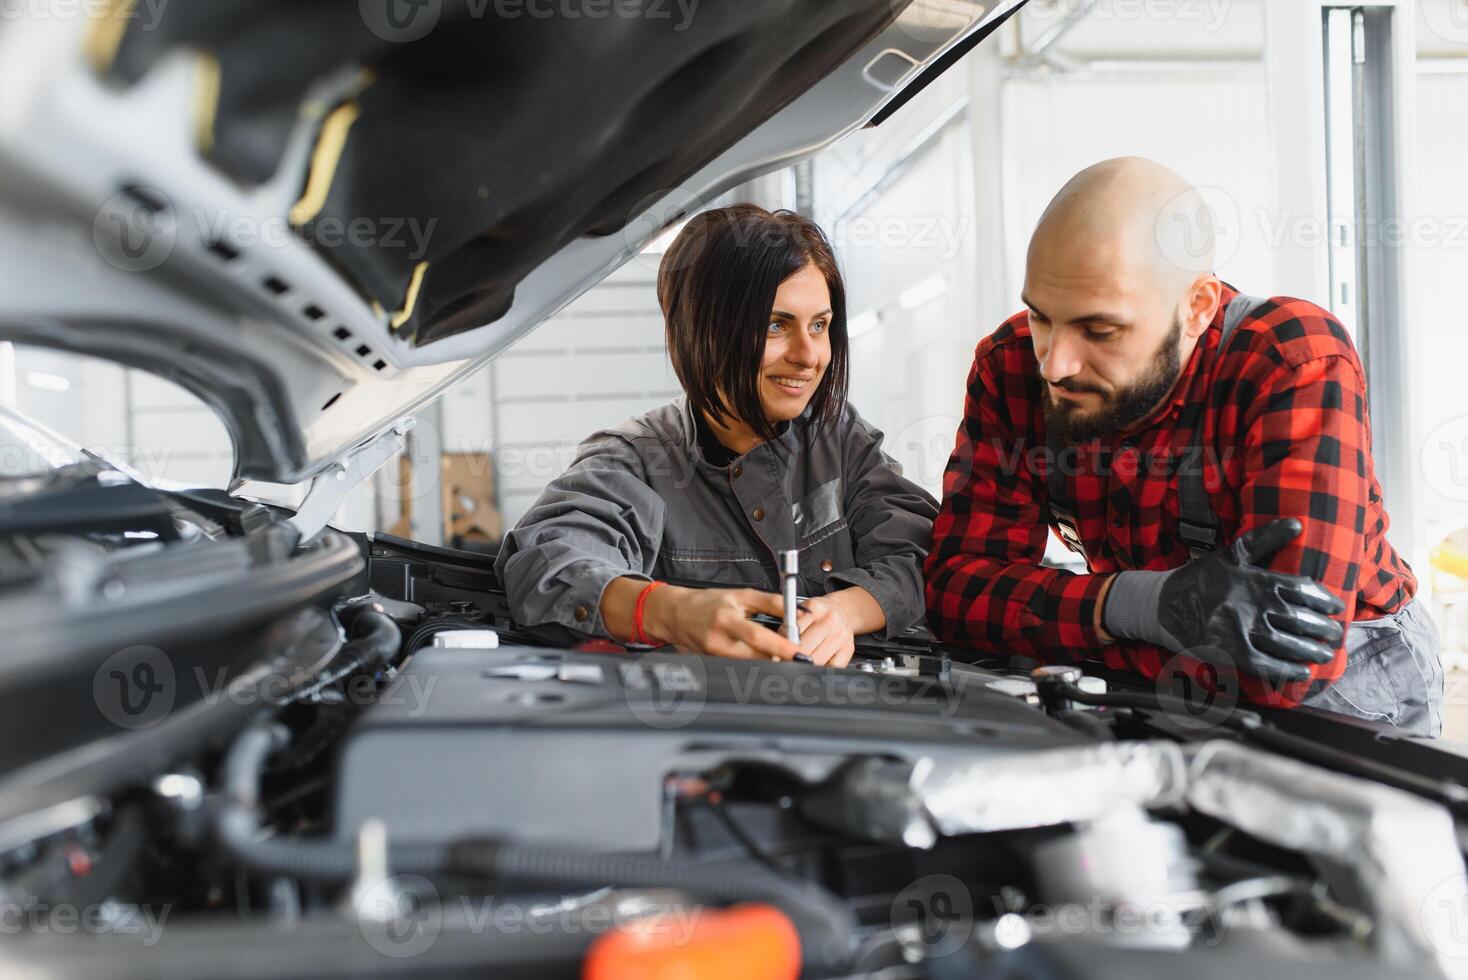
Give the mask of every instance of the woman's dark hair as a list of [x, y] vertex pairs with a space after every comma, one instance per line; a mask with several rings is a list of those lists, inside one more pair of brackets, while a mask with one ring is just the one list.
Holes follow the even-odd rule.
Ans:
[[740, 420], [767, 442], [777, 437], [760, 404], [758, 383], [772, 307], [781, 282], [813, 263], [825, 278], [831, 298], [830, 340], [831, 360], [809, 406], [814, 420], [833, 421], [845, 407], [848, 381], [848, 345], [844, 286], [830, 242], [815, 223], [788, 210], [771, 212], [752, 204], [743, 203], [698, 214], [690, 219], [663, 256], [656, 286], [666, 325], [667, 344], [674, 369], [693, 409], [720, 421]]

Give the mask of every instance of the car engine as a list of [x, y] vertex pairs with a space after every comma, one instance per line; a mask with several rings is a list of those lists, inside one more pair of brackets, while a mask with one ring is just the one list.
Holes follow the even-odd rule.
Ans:
[[[1329, 748], [1244, 710], [1222, 712], [1164, 692], [1136, 690], [1073, 666], [1042, 666], [941, 646], [918, 631], [888, 642], [865, 641], [849, 669], [730, 660], [545, 637], [510, 621], [488, 558], [394, 539], [329, 533], [310, 549], [258, 546], [239, 587], [290, 577], [319, 591], [312, 602], [282, 593], [228, 633], [185, 622], [138, 624], [154, 638], [101, 659], [53, 648], [16, 717], [40, 725], [36, 709], [76, 719], [52, 745], [12, 750], [0, 823], [0, 887], [16, 924], [0, 955], [32, 976], [136, 976], [665, 976], [653, 964], [738, 962], [737, 976], [1044, 977], [1219, 975], [1419, 976], [1462, 973], [1452, 926], [1463, 895], [1454, 783]], [[165, 576], [125, 550], [88, 558], [97, 588], [142, 604]], [[169, 691], [170, 709], [150, 718], [140, 695], [150, 688]], [[246, 537], [282, 532], [257, 514]], [[334, 578], [305, 575], [312, 560], [335, 568]], [[56, 579], [31, 580], [32, 600]]]

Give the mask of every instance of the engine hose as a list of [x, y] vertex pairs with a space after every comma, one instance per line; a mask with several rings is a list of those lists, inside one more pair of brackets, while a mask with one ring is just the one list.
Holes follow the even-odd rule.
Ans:
[[[507, 878], [544, 884], [671, 888], [730, 902], [768, 902], [788, 914], [800, 935], [805, 968], [810, 976], [834, 975], [848, 967], [859, 937], [855, 917], [837, 898], [818, 886], [787, 880], [759, 867], [716, 868], [710, 865], [638, 855], [604, 854], [540, 846], [518, 846], [489, 841], [470, 841], [453, 844], [389, 843], [388, 863], [394, 872], [441, 873], [491, 879]], [[221, 844], [237, 861], [258, 872], [329, 882], [349, 881], [357, 872], [357, 856], [351, 842], [328, 839], [287, 839], [264, 837], [260, 814], [260, 778], [268, 758], [289, 743], [290, 731], [278, 722], [260, 722], [243, 732], [230, 747], [222, 765], [222, 797], [215, 815], [214, 831]]]
[[[1468, 816], [1468, 790], [1456, 783], [1425, 776], [1362, 757], [1358, 757], [1310, 739], [1282, 731], [1266, 724], [1257, 712], [1214, 707], [1210, 709], [1219, 724], [1243, 739], [1280, 754], [1342, 773], [1372, 780], [1441, 803], [1459, 817]], [[1175, 710], [1190, 714], [1190, 706], [1180, 699], [1168, 695], [1131, 692], [1088, 693], [1071, 684], [1060, 682], [1057, 689], [1064, 697], [1084, 705], [1100, 707], [1121, 707], [1157, 711]]]
[[358, 613], [352, 624], [352, 629], [356, 636], [348, 642], [330, 664], [299, 693], [298, 700], [307, 700], [332, 686], [357, 674], [373, 671], [392, 661], [400, 650], [402, 636], [397, 625], [390, 617], [369, 609]]
[[453, 872], [553, 885], [601, 885], [676, 889], [728, 902], [766, 902], [779, 908], [792, 920], [800, 936], [805, 975], [826, 976], [845, 972], [850, 966], [859, 938], [856, 920], [850, 909], [829, 892], [813, 884], [790, 881], [760, 867], [720, 867], [685, 861], [668, 861], [645, 855], [610, 854], [472, 840], [450, 846], [447, 863]]
[[1116, 741], [1116, 733], [1104, 719], [1099, 717], [1093, 712], [1071, 709], [1058, 712], [1056, 718], [1071, 728], [1100, 741]]
[[[266, 723], [250, 727], [231, 744], [223, 764], [224, 794], [214, 818], [214, 832], [221, 845], [240, 863], [260, 873], [291, 876], [316, 881], [336, 882], [349, 880], [357, 871], [357, 857], [352, 843], [328, 839], [283, 839], [263, 836], [259, 804], [259, 783], [267, 759], [289, 742], [289, 730], [280, 724]], [[391, 844], [388, 861], [393, 869], [435, 869], [443, 866], [446, 850], [441, 844]]]

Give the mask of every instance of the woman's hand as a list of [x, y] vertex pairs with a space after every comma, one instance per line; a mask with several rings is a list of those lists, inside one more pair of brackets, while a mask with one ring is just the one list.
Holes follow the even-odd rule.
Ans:
[[803, 610], [797, 617], [802, 649], [818, 666], [846, 667], [855, 652], [855, 632], [847, 611], [842, 603], [830, 597], [809, 598], [802, 604]]
[[654, 590], [647, 598], [644, 610], [644, 626], [647, 633], [686, 652], [697, 652], [733, 658], [791, 660], [802, 651], [782, 635], [747, 618], [750, 614], [763, 613], [779, 618], [783, 616], [783, 601], [779, 595], [748, 589], [694, 589], [667, 586]]

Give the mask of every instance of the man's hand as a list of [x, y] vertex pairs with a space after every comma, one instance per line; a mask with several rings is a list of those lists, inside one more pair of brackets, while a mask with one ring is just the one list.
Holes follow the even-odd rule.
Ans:
[[690, 589], [668, 586], [656, 590], [647, 597], [644, 612], [644, 624], [647, 633], [686, 652], [694, 652], [741, 659], [768, 659], [791, 660], [802, 651], [783, 636], [747, 618], [752, 614], [762, 613], [778, 618], [784, 617], [782, 596], [749, 589]]
[[802, 611], [797, 617], [802, 649], [818, 666], [846, 667], [855, 652], [855, 634], [847, 612], [840, 603], [828, 597], [804, 600]]
[[1272, 571], [1263, 566], [1273, 554], [1303, 532], [1302, 522], [1288, 517], [1244, 533], [1230, 545], [1169, 572], [1122, 572], [1110, 583], [1104, 618], [1107, 632], [1117, 636], [1150, 642], [1275, 683], [1309, 680], [1308, 664], [1330, 664], [1344, 634], [1342, 625], [1328, 617], [1344, 612], [1344, 603], [1311, 578]]

